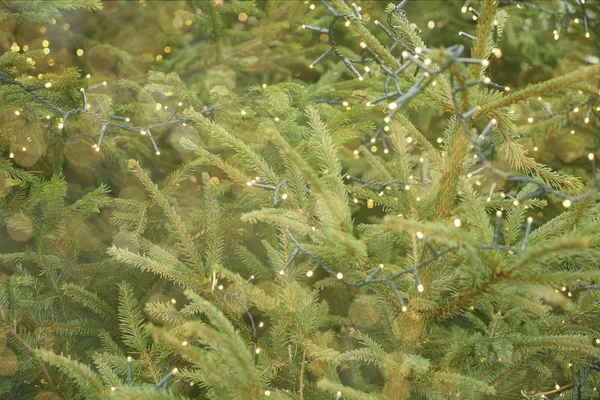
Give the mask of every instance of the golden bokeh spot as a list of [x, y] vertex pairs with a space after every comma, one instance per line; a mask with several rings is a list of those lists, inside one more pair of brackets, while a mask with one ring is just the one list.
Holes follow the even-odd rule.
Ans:
[[155, 59], [157, 60], [155, 61], [158, 61], [162, 60], [163, 56], [159, 54], [160, 55], [156, 55]]
[[354, 325], [356, 327], [360, 329], [371, 327], [377, 324], [380, 318], [380, 308], [379, 304], [368, 297], [364, 296], [360, 296], [355, 299], [350, 306], [348, 312], [348, 316]]
[[10, 238], [18, 242], [25, 242], [29, 240], [33, 231], [33, 223], [29, 217], [22, 213], [18, 213], [13, 215], [7, 220], [6, 227], [7, 232]]
[[76, 52], [77, 56], [82, 56], [84, 54], [84, 50], [82, 49], [78, 49]]
[[186, 19], [185, 21], [185, 25], [188, 26], [192, 25], [192, 20], [190, 19]]
[[43, 51], [44, 54], [46, 55], [50, 54], [50, 49], [48, 48], [44, 48]]
[[22, 49], [24, 52], [28, 51], [29, 49], [28, 45], [24, 45]]
[[63, 25], [63, 29], [65, 30], [69, 30], [70, 28], [70, 24], [66, 23]]
[[49, 41], [47, 40], [43, 40], [42, 42], [42, 46], [45, 47], [49, 47]]
[[168, 54], [169, 53], [171, 52], [171, 47], [169, 46], [167, 46], [164, 48], [164, 52]]
[[324, 42], [327, 42], [329, 40], [329, 36], [328, 35], [323, 33], [323, 34], [320, 35], [320, 40]]
[[238, 14], [238, 19], [240, 22], [244, 22], [248, 19], [248, 15], [244, 12], [242, 12]]
[[13, 186], [13, 181], [12, 181], [7, 173], [1, 170], [0, 175], [0, 198], [6, 197], [10, 192]]
[[2, 347], [0, 350], [0, 360], [3, 360], [0, 364], [0, 376], [9, 376], [13, 375], [16, 371], [17, 367], [19, 363], [18, 359], [16, 355], [10, 348], [6, 347]]
[[122, 189], [118, 194], [118, 198], [137, 200], [141, 201], [145, 201], [147, 198], [146, 199], [146, 194], [144, 190], [136, 186], [130, 186]]
[[43, 27], [40, 27], [39, 31], [41, 32], [39, 33], [46, 33], [47, 29], [45, 26], [41, 26]]
[[49, 59], [48, 61], [48, 65], [50, 66], [54, 66], [55, 64], [55, 60], [53, 59]]
[[92, 147], [92, 143], [89, 138], [74, 136], [70, 136], [67, 140], [64, 151], [66, 159], [74, 166], [79, 167], [86, 167], [97, 157], [95, 151]]
[[82, 250], [87, 251], [93, 251], [100, 245], [101, 241], [101, 236], [99, 230], [94, 224], [86, 223], [79, 226], [77, 238]]

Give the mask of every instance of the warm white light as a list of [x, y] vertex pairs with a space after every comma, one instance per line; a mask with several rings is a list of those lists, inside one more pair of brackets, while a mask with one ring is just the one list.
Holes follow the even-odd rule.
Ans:
[[20, 115], [20, 111], [16, 110], [15, 113], [15, 115], [19, 116]]
[[406, 306], [402, 306], [401, 310], [404, 312], [408, 311], [407, 310], [407, 307]]
[[283, 269], [279, 271], [280, 276], [281, 275], [284, 275], [285, 271]]
[[339, 271], [336, 275], [336, 278], [340, 280], [343, 278], [343, 274], [340, 272]]
[[160, 151], [156, 151], [156, 153], [155, 153], [157, 156], [161, 154]]
[[420, 283], [417, 287], [418, 292], [423, 292], [424, 290], [424, 286], [421, 284]]
[[256, 348], [255, 353], [258, 354], [260, 353], [261, 349], [260, 348]]
[[64, 125], [61, 121], [58, 125], [58, 129], [63, 129], [64, 127]]
[[350, 104], [346, 101], [345, 101], [341, 104], [345, 107], [346, 107]]
[[589, 153], [588, 155], [588, 159], [591, 161], [594, 160], [594, 156], [595, 157], [593, 153]]
[[187, 341], [183, 341], [182, 344], [184, 346], [185, 346], [189, 343]]
[[360, 45], [361, 48], [366, 48], [367, 46], [365, 42], [361, 42]]
[[489, 65], [489, 61], [485, 59], [484, 60], [483, 59], [481, 63], [482, 65], [483, 66], [487, 66]]
[[9, 158], [12, 158], [10, 159], [14, 158], [14, 153], [11, 152], [9, 155]]
[[562, 206], [565, 208], [569, 208], [571, 205], [571, 201], [568, 199], [566, 199], [562, 202]]
[[280, 197], [284, 200], [287, 199], [288, 195], [286, 194], [284, 194]]
[[388, 109], [393, 109], [397, 108], [397, 104], [395, 102], [391, 102], [392, 103], [389, 103], [388, 107], [390, 108]]
[[526, 120], [530, 123], [534, 122], [533, 121], [533, 118], [531, 117], [530, 117]]
[[496, 213], [497, 217], [501, 217], [502, 215], [502, 211], [498, 210]]
[[406, 142], [410, 144], [411, 143], [413, 142], [413, 138], [412, 137], [408, 137], [406, 140]]
[[267, 390], [264, 392], [265, 396], [270, 396], [271, 392], [268, 390]]
[[264, 322], [261, 321], [258, 326], [262, 328], [263, 326], [264, 328]]
[[140, 133], [141, 135], [145, 135], [148, 133], [144, 130], [141, 130]]
[[461, 220], [457, 218], [457, 219], [454, 220], [454, 224], [456, 227], [460, 227], [461, 225]]
[[418, 231], [417, 233], [416, 231], [416, 235], [419, 239], [423, 239], [424, 235], [422, 232]]
[[172, 298], [171, 301], [172, 304], [176, 304], [176, 299]]
[[311, 270], [307, 271], [306, 275], [307, 277], [311, 277], [313, 276], [313, 272], [314, 271]]
[[579, 110], [578, 106], [577, 108], [576, 106], [573, 110], [574, 113], [577, 113]]
[[513, 205], [518, 206], [520, 204], [518, 200], [514, 200], [513, 203]]

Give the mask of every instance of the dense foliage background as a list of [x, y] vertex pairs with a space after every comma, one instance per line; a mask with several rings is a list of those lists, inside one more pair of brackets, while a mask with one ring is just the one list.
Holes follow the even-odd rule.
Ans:
[[[64, 1], [0, 1], [0, 76], [14, 81], [0, 85], [0, 341], [0, 397], [17, 399], [90, 398], [108, 396], [127, 398], [251, 398], [268, 394], [282, 398], [332, 399], [339, 391], [349, 398], [507, 398], [570, 395], [597, 355], [598, 305], [597, 199], [595, 195], [568, 211], [553, 196], [538, 196], [518, 210], [497, 193], [492, 204], [484, 204], [493, 183], [503, 188], [508, 182], [485, 173], [467, 181], [471, 161], [460, 160], [457, 190], [468, 199], [440, 218], [432, 210], [446, 173], [432, 162], [423, 167], [432, 180], [422, 205], [404, 203], [397, 209], [374, 189], [335, 184], [341, 173], [381, 182], [389, 175], [415, 174], [424, 151], [418, 143], [393, 144], [394, 158], [370, 142], [386, 110], [364, 108], [365, 99], [380, 96], [384, 76], [374, 63], [360, 81], [333, 55], [312, 68], [308, 66], [330, 47], [328, 35], [300, 28], [303, 24], [326, 27], [332, 18], [319, 1]], [[443, 316], [436, 295], [415, 305], [431, 320], [401, 320], [393, 294], [386, 288], [349, 289], [318, 268], [308, 281], [304, 270], [314, 267], [309, 256], [288, 277], [277, 274], [295, 249], [285, 230], [326, 225], [347, 207], [349, 232], [328, 227], [305, 246], [349, 277], [363, 278], [370, 267], [383, 263], [397, 269], [426, 258], [429, 250], [412, 238], [369, 232], [398, 214], [426, 223], [435, 245], [458, 242], [466, 248], [421, 278], [448, 299], [481, 287], [485, 275], [469, 276], [479, 262], [510, 266], [517, 262], [489, 250], [484, 256], [470, 246], [491, 236], [495, 211], [502, 209], [511, 218], [503, 235], [507, 246], [522, 240], [525, 216], [535, 217], [533, 242], [539, 246], [569, 236], [569, 242], [539, 250], [522, 265], [557, 267], [562, 275], [534, 282], [542, 273], [536, 269], [505, 292], [486, 292]], [[554, 32], [566, 9], [578, 13], [579, 1], [527, 3], [555, 10], [554, 14], [528, 6], [502, 5], [508, 16], [502, 30], [500, 50], [490, 57], [489, 77], [513, 90], [599, 64], [598, 3], [588, 2], [589, 38], [581, 20], [571, 21], [556, 40]], [[585, 102], [581, 111], [550, 118], [535, 95], [499, 110], [517, 129], [498, 141], [513, 141], [533, 159], [568, 178], [549, 177], [546, 182], [573, 195], [595, 186], [589, 158], [598, 149], [597, 76], [544, 92], [554, 111]], [[402, 8], [428, 48], [446, 48], [459, 43], [470, 49], [473, 42], [457, 32], [475, 33], [479, 21], [457, 1], [408, 1]], [[431, 99], [420, 95], [402, 112], [445, 161], [451, 153], [450, 112]], [[146, 134], [109, 125], [98, 149], [101, 119], [86, 114], [66, 116], [56, 111], [83, 107], [82, 87], [91, 111], [131, 128], [169, 122], [151, 129], [159, 155]], [[387, 1], [361, 1], [361, 17], [377, 39], [386, 44], [390, 38], [372, 22], [388, 20]], [[335, 26], [335, 40], [342, 52], [360, 59], [362, 37], [341, 22]], [[277, 177], [286, 176], [291, 202], [274, 202], [272, 191], [242, 186], [258, 174], [274, 185]], [[444, 223], [459, 217], [472, 223], [479, 216], [485, 229], [465, 229], [464, 236], [436, 238]], [[521, 349], [513, 336], [491, 343], [495, 328], [504, 333], [541, 337]], [[509, 155], [499, 152], [494, 166], [508, 171], [516, 169]], [[36, 86], [53, 107], [32, 96], [15, 82]], [[550, 343], [566, 351], [536, 353], [532, 349]], [[331, 196], [320, 198], [309, 168]], [[402, 295], [416, 298], [415, 282], [410, 279]], [[182, 378], [160, 381], [176, 366]], [[592, 381], [583, 398], [597, 398]], [[251, 327], [260, 322], [258, 345]], [[570, 335], [586, 335], [576, 347]], [[348, 238], [363, 235], [365, 246]], [[272, 134], [274, 122], [285, 141]], [[417, 232], [418, 225], [396, 227]], [[589, 229], [577, 236], [574, 226]], [[391, 126], [401, 137], [405, 128]]]

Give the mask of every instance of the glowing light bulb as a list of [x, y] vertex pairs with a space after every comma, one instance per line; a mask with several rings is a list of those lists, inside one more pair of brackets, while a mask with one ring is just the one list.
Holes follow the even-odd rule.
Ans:
[[340, 272], [339, 271], [336, 275], [336, 278], [340, 280], [343, 279], [343, 274]]
[[157, 156], [161, 154], [160, 151], [156, 151], [156, 153], [155, 153]]
[[406, 306], [402, 306], [401, 310], [404, 312], [408, 311], [407, 310], [407, 307]]
[[284, 200], [288, 198], [288, 195], [286, 194], [284, 194], [280, 197]]
[[533, 121], [533, 118], [531, 117], [530, 117], [526, 120], [530, 123], [534, 122]]
[[11, 152], [9, 155], [9, 158], [12, 158], [10, 159], [14, 158], [14, 153]]
[[176, 304], [176, 299], [172, 298], [171, 301], [172, 304]]
[[461, 225], [461, 220], [457, 218], [457, 219], [454, 220], [454, 224], [456, 227], [460, 227]]
[[257, 347], [255, 351], [256, 354], [259, 354], [261, 351], [261, 349]]
[[393, 109], [397, 108], [397, 104], [395, 102], [391, 102], [392, 103], [389, 103], [388, 107], [390, 108], [388, 109]]
[[366, 48], [367, 46], [365, 42], [361, 42], [360, 45], [361, 48]]
[[314, 271], [311, 270], [307, 271], [306, 275], [307, 277], [311, 277], [313, 276], [313, 272]]
[[264, 322], [261, 321], [258, 326], [262, 328], [263, 326], [264, 328]]
[[267, 390], [264, 392], [265, 396], [270, 396], [271, 392], [268, 390]]
[[518, 200], [514, 200], [513, 203], [513, 205], [518, 206], [520, 204]]
[[487, 66], [489, 65], [489, 61], [485, 59], [484, 60], [483, 59], [481, 63], [482, 65], [483, 66]]
[[502, 217], [502, 211], [498, 210], [496, 213], [497, 218], [498, 217]]
[[424, 286], [421, 284], [420, 283], [417, 287], [418, 292], [423, 292], [424, 290]]
[[566, 199], [562, 202], [562, 206], [565, 208], [569, 208], [571, 205], [571, 201], [568, 199]]
[[48, 83], [44, 83], [46, 84], [44, 85], [46, 88], [50, 88], [52, 85], [52, 83], [50, 82], [46, 82]]
[[594, 160], [595, 157], [593, 153], [589, 153], [588, 155], [588, 159], [591, 161]]
[[184, 346], [185, 346], [189, 343], [187, 341], [183, 341], [182, 344]]
[[417, 233], [416, 231], [416, 235], [419, 239], [423, 239], [424, 235], [422, 232], [418, 231]]
[[62, 122], [61, 121], [58, 125], [58, 129], [63, 129], [64, 127], [64, 123]]
[[285, 272], [282, 268], [279, 272], [280, 275], [284, 275], [285, 273]]

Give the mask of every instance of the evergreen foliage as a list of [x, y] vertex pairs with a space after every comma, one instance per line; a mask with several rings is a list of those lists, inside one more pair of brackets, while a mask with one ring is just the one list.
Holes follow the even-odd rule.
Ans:
[[232, 1], [112, 2], [63, 0], [50, 2], [0, 1], [0, 330], [0, 397], [8, 399], [380, 399], [597, 398], [600, 345], [600, 208], [596, 167], [599, 98], [598, 3], [569, 0], [550, 5], [502, 0], [483, 0], [461, 13], [462, 3], [417, 1], [349, 5], [343, 1]]

